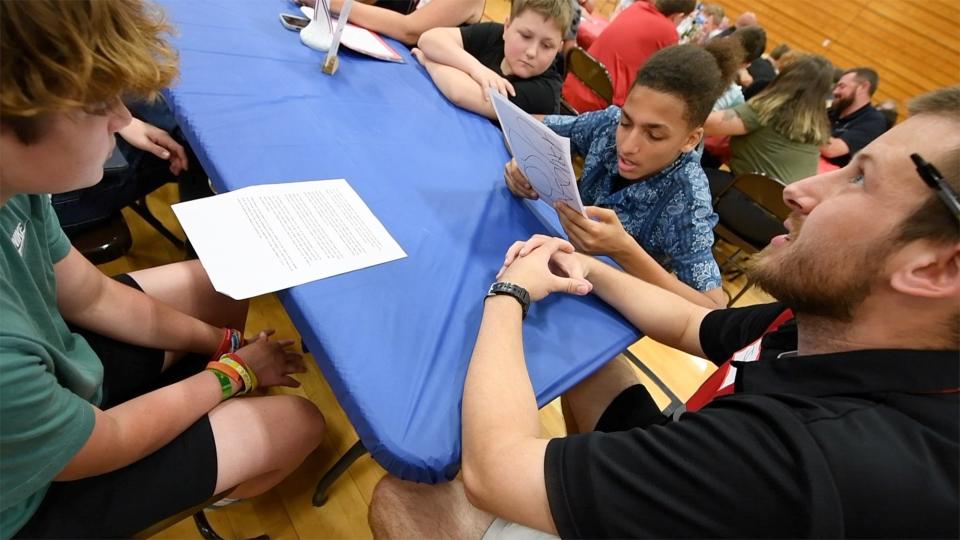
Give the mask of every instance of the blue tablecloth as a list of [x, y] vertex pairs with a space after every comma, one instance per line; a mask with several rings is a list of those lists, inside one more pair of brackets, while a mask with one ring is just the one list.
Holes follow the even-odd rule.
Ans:
[[[488, 120], [453, 107], [436, 89], [424, 71], [401, 44], [391, 41], [408, 63], [385, 63], [343, 51], [339, 73], [332, 77], [321, 73], [322, 54], [300, 45], [298, 35], [281, 27], [277, 13], [296, 10], [285, 0], [231, 1], [163, 0], [162, 4], [178, 32], [174, 42], [181, 54], [181, 80], [166, 94], [184, 131], [218, 189], [231, 190], [254, 184], [345, 177], [408, 254], [405, 259], [303, 285], [280, 293], [281, 299], [367, 449], [384, 468], [402, 478], [428, 482], [448, 480], [458, 472], [460, 457], [460, 406], [465, 374], [482, 313], [482, 300], [510, 243], [545, 230], [531, 211], [508, 192], [503, 182], [503, 164], [509, 159], [500, 133]], [[545, 404], [596, 369], [638, 337], [635, 329], [599, 300], [556, 295], [532, 307], [525, 323], [525, 354], [539, 404]], [[243, 264], [243, 238], [233, 238], [238, 248], [237, 264]]]

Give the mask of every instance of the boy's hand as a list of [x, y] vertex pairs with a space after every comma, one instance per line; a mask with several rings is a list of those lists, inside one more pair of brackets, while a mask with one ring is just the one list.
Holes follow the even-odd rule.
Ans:
[[538, 301], [554, 292], [564, 292], [577, 295], [587, 295], [592, 288], [592, 284], [585, 279], [585, 266], [576, 259], [573, 246], [568, 242], [559, 238], [535, 237], [528, 242], [516, 242], [507, 253], [508, 260], [512, 252], [524, 252], [524, 256], [514, 256], [508, 266], [501, 270], [498, 279], [519, 285], [528, 291], [531, 301]]
[[424, 65], [426, 56], [421, 49], [415, 47], [411, 50], [411, 54], [415, 57], [419, 64]]
[[506, 97], [516, 95], [515, 91], [511, 83], [490, 69], [484, 66], [480, 66], [473, 72], [469, 75], [480, 85], [483, 95], [485, 101], [489, 101], [488, 89], [495, 91]]
[[302, 373], [306, 371], [300, 354], [287, 350], [295, 341], [288, 339], [274, 341], [270, 339], [271, 329], [259, 333], [256, 339], [248, 341], [247, 345], [235, 352], [256, 375], [261, 387], [279, 386], [299, 387], [300, 383], [289, 376], [294, 373]]
[[585, 207], [587, 218], [577, 212], [564, 203], [560, 202], [556, 206], [561, 224], [566, 232], [571, 242], [578, 251], [594, 255], [599, 254], [613, 255], [624, 250], [626, 246], [633, 242], [632, 238], [625, 230], [616, 213], [612, 210], [591, 206]]
[[188, 161], [184, 148], [178, 143], [164, 130], [135, 118], [129, 124], [119, 131], [120, 135], [131, 145], [139, 149], [153, 154], [162, 159], [169, 161], [170, 165], [169, 169], [172, 174], [177, 175], [188, 167]]
[[509, 190], [517, 197], [532, 199], [538, 199], [538, 194], [529, 183], [527, 179], [517, 165], [515, 159], [511, 159], [505, 166], [504, 175], [505, 182]]

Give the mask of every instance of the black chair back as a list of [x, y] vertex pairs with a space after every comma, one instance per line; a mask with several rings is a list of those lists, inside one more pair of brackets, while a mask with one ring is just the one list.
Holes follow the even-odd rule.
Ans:
[[773, 237], [787, 232], [782, 223], [789, 215], [791, 210], [783, 200], [784, 184], [776, 179], [761, 173], [748, 173], [739, 175], [714, 198], [714, 208], [720, 219], [717, 230], [720, 237], [749, 253], [754, 253], [764, 248]]

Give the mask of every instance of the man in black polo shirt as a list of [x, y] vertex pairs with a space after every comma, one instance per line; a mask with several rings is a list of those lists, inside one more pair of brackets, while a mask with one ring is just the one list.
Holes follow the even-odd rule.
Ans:
[[[912, 117], [883, 135], [854, 157], [851, 167], [791, 184], [783, 194], [793, 212], [787, 224], [788, 234], [775, 238], [758, 259], [752, 277], [782, 303], [709, 311], [580, 253], [565, 241], [539, 236], [513, 246], [486, 300], [479, 334], [466, 378], [463, 401], [463, 481], [428, 487], [386, 477], [376, 488], [369, 517], [374, 534], [393, 537], [538, 538], [551, 533], [566, 537], [959, 537], [960, 516], [960, 399], [960, 205], [960, 85], [922, 96], [911, 104]], [[521, 323], [527, 304], [559, 291], [580, 295], [595, 292], [653, 339], [716, 362], [720, 368], [675, 422], [662, 416], [630, 367], [614, 360], [565, 394], [571, 436], [541, 439], [535, 398], [525, 367]], [[935, 191], [925, 183], [910, 157], [917, 153], [946, 174]]]
[[833, 93], [833, 101], [828, 113], [832, 126], [830, 140], [821, 147], [821, 155], [832, 164], [842, 167], [848, 163], [853, 155], [888, 129], [884, 115], [872, 106], [871, 99], [878, 86], [878, 75], [872, 68], [859, 67], [846, 70], [836, 84]]

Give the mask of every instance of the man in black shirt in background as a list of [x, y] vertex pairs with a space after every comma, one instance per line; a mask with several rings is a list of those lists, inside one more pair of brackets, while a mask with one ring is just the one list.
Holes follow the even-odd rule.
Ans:
[[[387, 477], [376, 488], [370, 510], [371, 529], [380, 537], [539, 538], [555, 534], [565, 537], [958, 537], [960, 533], [960, 399], [960, 211], [956, 199], [960, 179], [960, 85], [922, 96], [910, 104], [912, 116], [857, 153], [849, 167], [790, 184], [783, 197], [792, 210], [786, 234], [775, 238], [759, 257], [752, 277], [781, 303], [720, 310], [703, 308], [577, 252], [564, 240], [539, 236], [513, 245], [485, 301], [482, 322], [466, 379], [462, 409], [462, 480], [430, 487]], [[524, 362], [522, 323], [527, 304], [555, 292], [583, 295], [593, 291], [650, 337], [691, 354], [707, 357], [720, 367], [675, 422], [661, 416], [631, 367], [615, 359], [566, 393], [568, 437], [541, 439], [536, 400]], [[917, 153], [945, 174], [936, 191], [925, 182], [910, 158]]]
[[859, 67], [846, 70], [836, 84], [833, 93], [833, 100], [828, 114], [832, 124], [830, 141], [821, 147], [821, 155], [832, 164], [842, 167], [849, 163], [851, 157], [885, 131], [888, 125], [884, 115], [872, 106], [871, 99], [878, 86], [878, 75], [872, 68]]

